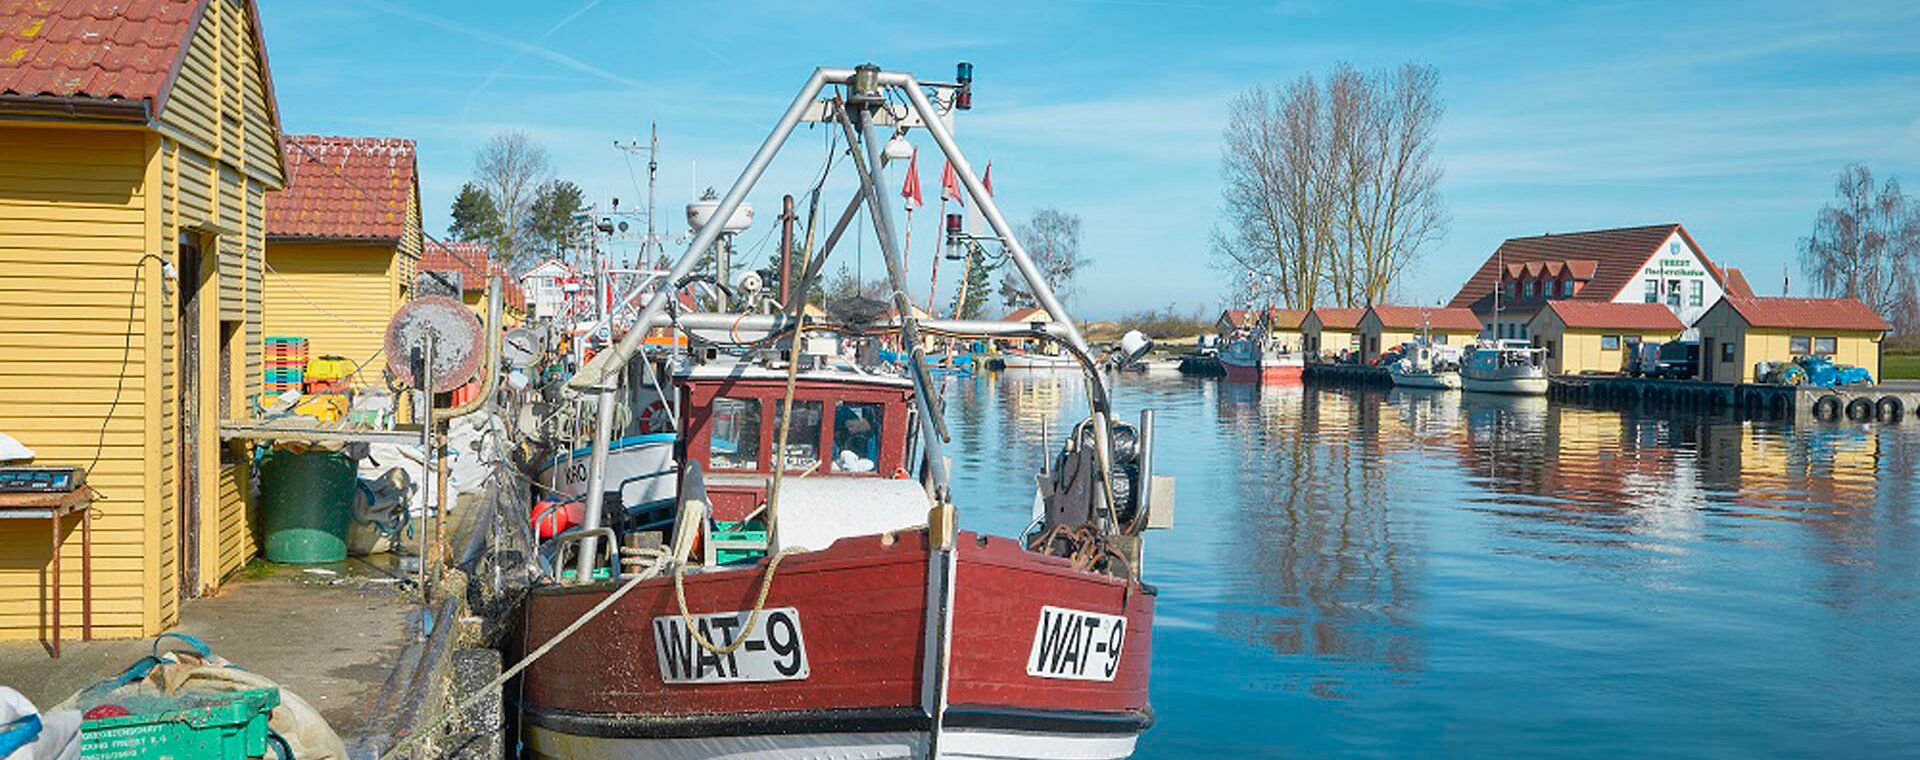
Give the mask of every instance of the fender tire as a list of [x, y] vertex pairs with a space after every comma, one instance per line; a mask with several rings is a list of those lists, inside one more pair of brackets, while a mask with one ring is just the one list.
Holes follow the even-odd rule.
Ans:
[[1826, 395], [1818, 399], [1814, 404], [1811, 411], [1816, 420], [1833, 421], [1839, 419], [1842, 411], [1842, 406], [1839, 397], [1834, 395]]
[[1883, 424], [1897, 424], [1901, 422], [1904, 415], [1904, 405], [1899, 398], [1892, 396], [1884, 396], [1876, 403], [1876, 418]]

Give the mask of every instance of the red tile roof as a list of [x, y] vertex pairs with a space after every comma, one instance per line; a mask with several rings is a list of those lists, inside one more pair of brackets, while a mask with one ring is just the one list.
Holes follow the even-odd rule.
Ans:
[[1237, 328], [1242, 327], [1246, 327], [1249, 323], [1249, 317], [1250, 311], [1245, 309], [1228, 309], [1223, 311], [1220, 320], [1225, 320], [1229, 325]]
[[1721, 301], [1736, 312], [1752, 327], [1877, 331], [1887, 331], [1892, 328], [1880, 315], [1859, 300], [1850, 298], [1746, 298], [1730, 295]]
[[96, 0], [0, 0], [0, 93], [11, 95], [147, 100], [153, 107], [160, 103], [205, 0], [125, 0], [119, 3]]
[[1727, 266], [1724, 270], [1724, 289], [1726, 295], [1751, 298], [1756, 296], [1740, 269]]
[[1468, 330], [1477, 332], [1482, 329], [1481, 321], [1471, 310], [1463, 308], [1441, 308], [1437, 307], [1376, 305], [1369, 308], [1387, 329], [1403, 329]]
[[1546, 309], [1552, 311], [1567, 327], [1577, 329], [1606, 329], [1681, 332], [1687, 328], [1669, 307], [1656, 303], [1624, 303], [1560, 300], [1548, 302]]
[[266, 236], [284, 238], [367, 239], [397, 242], [404, 235], [417, 186], [417, 166], [414, 140], [391, 138], [356, 138], [288, 135], [283, 138], [287, 187], [266, 195]]
[[484, 290], [489, 276], [502, 271], [501, 267], [490, 259], [490, 248], [484, 242], [449, 241], [442, 243], [427, 241], [418, 267], [419, 271], [436, 272], [456, 272], [462, 274], [462, 289], [469, 292]]
[[1324, 328], [1350, 330], [1356, 327], [1366, 311], [1361, 308], [1317, 307], [1310, 312], [1318, 316]]
[[[1648, 226], [1515, 238], [1504, 241], [1460, 289], [1448, 305], [1485, 311], [1498, 279], [1497, 273], [1503, 260], [1510, 272], [1519, 264], [1559, 262], [1571, 267], [1577, 279], [1586, 262], [1593, 262], [1593, 269], [1588, 275], [1592, 280], [1575, 292], [1574, 300], [1612, 301], [1631, 281], [1647, 261], [1659, 252], [1661, 244], [1676, 232], [1696, 251], [1702, 251], [1679, 223]], [[1709, 260], [1707, 268], [1717, 279], [1721, 275]]]
[[1267, 308], [1266, 317], [1271, 329], [1298, 330], [1308, 313], [1307, 310], [1271, 308]]
[[1042, 307], [1029, 307], [1014, 311], [1000, 321], [1007, 322], [1051, 322], [1052, 320], [1049, 314]]

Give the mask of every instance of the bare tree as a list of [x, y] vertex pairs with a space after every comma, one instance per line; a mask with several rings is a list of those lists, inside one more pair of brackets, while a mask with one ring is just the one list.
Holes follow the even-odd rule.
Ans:
[[[1043, 280], [1060, 300], [1065, 301], [1073, 296], [1077, 272], [1091, 263], [1080, 254], [1081, 220], [1078, 215], [1050, 207], [1037, 210], [1029, 221], [1019, 225], [1015, 231], [1039, 270]], [[999, 291], [1005, 305], [1015, 309], [1033, 306], [1037, 303], [1018, 271], [1009, 271], [1002, 278]]]
[[1410, 64], [1372, 76], [1342, 64], [1321, 83], [1305, 75], [1283, 87], [1252, 88], [1233, 99], [1222, 137], [1223, 225], [1214, 229], [1211, 245], [1216, 265], [1272, 287], [1254, 297], [1294, 308], [1311, 308], [1325, 300], [1349, 307], [1384, 301], [1393, 291], [1394, 283], [1430, 244], [1444, 235], [1447, 219], [1438, 189], [1441, 172], [1433, 156], [1434, 133], [1443, 108], [1438, 96], [1438, 73], [1430, 67]]
[[1800, 241], [1802, 268], [1823, 295], [1857, 298], [1890, 320], [1898, 332], [1906, 333], [1920, 328], [1920, 261], [1920, 203], [1910, 203], [1894, 177], [1877, 184], [1870, 168], [1857, 164], [1844, 168], [1835, 180], [1836, 202], [1827, 205], [1819, 212], [1813, 233]]
[[530, 222], [531, 208], [540, 188], [552, 174], [547, 150], [522, 131], [508, 131], [495, 136], [475, 155], [474, 182], [492, 198], [499, 214], [498, 237], [493, 242], [493, 256], [511, 262], [527, 242], [532, 228]]

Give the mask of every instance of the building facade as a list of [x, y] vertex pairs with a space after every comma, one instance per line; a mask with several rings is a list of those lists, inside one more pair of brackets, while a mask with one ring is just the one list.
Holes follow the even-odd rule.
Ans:
[[[246, 413], [249, 395], [260, 390], [264, 197], [284, 184], [279, 121], [255, 5], [249, 0], [171, 0], [126, 4], [110, 15], [82, 0], [0, 4], [0, 70], [0, 230], [0, 272], [0, 365], [9, 377], [0, 386], [0, 428], [37, 452], [36, 463], [80, 465], [102, 497], [92, 506], [95, 633], [109, 637], [152, 636], [177, 621], [180, 600], [208, 592], [255, 554], [257, 543], [242, 450], [221, 445], [219, 422]], [[48, 550], [43, 522], [8, 519], [0, 523], [0, 638], [31, 639], [47, 635]], [[79, 590], [80, 541], [65, 543], [63, 588]], [[81, 605], [67, 603], [64, 624], [78, 627]]]
[[1384, 351], [1429, 337], [1433, 345], [1464, 345], [1472, 343], [1481, 330], [1481, 324], [1471, 310], [1433, 307], [1376, 305], [1367, 308], [1356, 326], [1362, 363], [1374, 363]]
[[565, 310], [568, 302], [568, 294], [565, 289], [567, 283], [575, 281], [576, 275], [572, 268], [557, 259], [547, 259], [522, 274], [519, 278], [520, 287], [525, 296], [529, 315], [538, 319], [553, 319]]
[[1663, 304], [1555, 301], [1546, 305], [1529, 324], [1527, 331], [1533, 344], [1546, 350], [1546, 367], [1551, 374], [1621, 373], [1628, 358], [1639, 344], [1664, 342], [1676, 339], [1686, 328], [1675, 314]]
[[1301, 323], [1302, 345], [1303, 351], [1308, 358], [1334, 358], [1347, 351], [1358, 352], [1360, 346], [1357, 328], [1360, 320], [1365, 315], [1365, 308], [1316, 307], [1307, 312]]
[[1667, 224], [1508, 239], [1482, 264], [1449, 302], [1450, 307], [1471, 309], [1481, 320], [1483, 338], [1529, 339], [1529, 324], [1547, 303], [1559, 301], [1662, 304], [1689, 327], [1726, 294], [1728, 283], [1739, 276], [1716, 267], [1681, 224]]
[[405, 139], [285, 136], [286, 189], [266, 196], [266, 276], [263, 305], [266, 334], [307, 338], [309, 356], [340, 356], [356, 366], [355, 385], [384, 387], [384, 335], [391, 317], [406, 300], [421, 254], [422, 243], [415, 143]]
[[1883, 318], [1857, 299], [1795, 298], [1745, 298], [1736, 296], [1724, 299], [1697, 322], [1701, 343], [1701, 378], [1726, 382], [1753, 382], [1756, 362], [1785, 362], [1801, 356], [1824, 356], [1840, 364], [1866, 368], [1877, 382], [1880, 378], [1882, 340], [1891, 327]]

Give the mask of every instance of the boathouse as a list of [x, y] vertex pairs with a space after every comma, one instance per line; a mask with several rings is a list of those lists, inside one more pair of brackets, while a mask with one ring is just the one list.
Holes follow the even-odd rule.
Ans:
[[485, 320], [486, 294], [489, 280], [497, 275], [502, 277], [503, 310], [508, 319], [525, 313], [525, 300], [517, 281], [504, 275], [504, 269], [491, 258], [491, 249], [486, 243], [475, 241], [436, 241], [425, 244], [419, 267], [420, 272], [440, 275], [419, 286], [423, 294], [451, 284], [458, 284], [461, 299]]
[[395, 311], [405, 302], [421, 253], [422, 236], [415, 145], [406, 139], [285, 136], [286, 188], [266, 198], [266, 275], [263, 299], [266, 334], [306, 338], [308, 356], [341, 356], [357, 367], [356, 385], [384, 386], [384, 332]]
[[[98, 495], [86, 515], [91, 529], [94, 636], [154, 636], [177, 620], [181, 600], [209, 592], [253, 555], [256, 545], [240, 450], [222, 448], [218, 427], [222, 419], [243, 414], [260, 386], [264, 197], [284, 184], [279, 119], [255, 5], [249, 0], [151, 0], [118, 4], [110, 14], [87, 0], [0, 3], [0, 270], [6, 274], [0, 292], [0, 428], [36, 452], [36, 464], [82, 466]], [[35, 639], [50, 635], [51, 551], [47, 521], [0, 519], [0, 639]], [[79, 630], [82, 545], [74, 520], [62, 550], [63, 621], [68, 633]]]
[[1375, 305], [1366, 309], [1356, 327], [1361, 347], [1362, 363], [1374, 363], [1383, 351], [1406, 343], [1415, 342], [1424, 335], [1431, 334], [1431, 342], [1436, 345], [1464, 345], [1472, 343], [1482, 328], [1478, 318], [1469, 310], [1463, 308]]
[[568, 301], [567, 284], [577, 282], [574, 270], [564, 262], [551, 258], [543, 261], [521, 274], [518, 279], [522, 292], [526, 297], [529, 314], [539, 319], [551, 319], [565, 309]]
[[1683, 324], [1691, 325], [1725, 294], [1730, 274], [1716, 267], [1680, 223], [1645, 226], [1506, 239], [1449, 301], [1449, 307], [1471, 309], [1482, 322], [1484, 338], [1529, 338], [1528, 325], [1547, 303], [1558, 301], [1665, 304]]
[[1355, 351], [1359, 350], [1358, 323], [1365, 313], [1365, 308], [1314, 307], [1302, 318], [1301, 329], [1303, 349], [1308, 358], [1334, 358], [1346, 351]]
[[1529, 324], [1527, 331], [1535, 345], [1546, 349], [1547, 368], [1550, 373], [1571, 375], [1621, 372], [1634, 347], [1643, 342], [1664, 342], [1676, 339], [1686, 328], [1665, 304], [1555, 301], [1547, 304]]
[[1696, 323], [1701, 336], [1701, 378], [1730, 382], [1753, 382], [1756, 362], [1785, 362], [1799, 356], [1812, 355], [1828, 357], [1837, 363], [1865, 368], [1877, 382], [1880, 378], [1882, 340], [1891, 327], [1882, 317], [1856, 298], [1748, 298], [1726, 297]]

